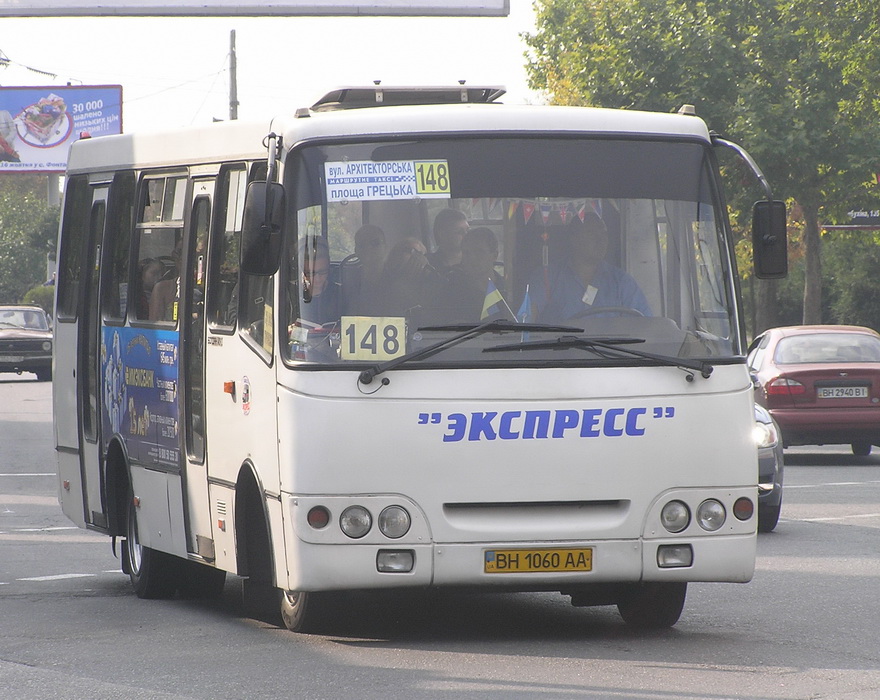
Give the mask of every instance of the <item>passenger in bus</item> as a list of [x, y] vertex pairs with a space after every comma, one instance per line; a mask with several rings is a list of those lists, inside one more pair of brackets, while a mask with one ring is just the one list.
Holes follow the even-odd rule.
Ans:
[[505, 279], [494, 269], [499, 248], [496, 236], [488, 227], [477, 227], [469, 230], [462, 240], [462, 259], [460, 264], [451, 268], [446, 276], [447, 283], [444, 304], [444, 322], [475, 322], [495, 315], [513, 320], [513, 315], [505, 300]]
[[608, 247], [608, 234], [604, 221], [594, 212], [587, 212], [583, 220], [576, 216], [565, 227], [568, 255], [564, 263], [550, 263], [535, 270], [529, 278], [529, 288], [533, 319], [546, 323], [562, 323], [594, 311], [600, 316], [602, 308], [610, 308], [606, 315], [618, 315], [625, 312], [612, 309], [627, 309], [638, 315], [651, 316], [652, 312], [645, 296], [635, 280], [624, 271], [608, 263], [605, 259]]
[[149, 317], [151, 321], [176, 321], [177, 317], [180, 294], [180, 275], [182, 252], [182, 238], [178, 237], [171, 256], [173, 265], [154, 286], [150, 298], [150, 310]]
[[326, 239], [319, 237], [309, 237], [300, 244], [298, 251], [299, 274], [291, 273], [291, 282], [298, 282], [299, 291], [291, 289], [291, 301], [298, 300], [299, 310], [297, 321], [304, 320], [311, 326], [337, 322], [339, 318], [337, 285], [330, 279], [331, 269], [330, 253]]
[[375, 306], [371, 313], [375, 315], [396, 316], [407, 316], [417, 326], [431, 320], [438, 309], [445, 281], [428, 262], [424, 245], [418, 238], [409, 237], [400, 241], [392, 247], [383, 269], [383, 275], [379, 285]]
[[161, 278], [165, 269], [164, 265], [160, 260], [153, 258], [145, 258], [139, 264], [139, 280], [140, 287], [137, 299], [136, 312], [138, 319], [145, 320], [150, 318], [150, 300], [154, 286]]
[[462, 241], [469, 227], [466, 215], [461, 211], [449, 208], [444, 208], [436, 215], [433, 225], [433, 236], [437, 249], [427, 256], [428, 260], [434, 269], [442, 274], [462, 261]]

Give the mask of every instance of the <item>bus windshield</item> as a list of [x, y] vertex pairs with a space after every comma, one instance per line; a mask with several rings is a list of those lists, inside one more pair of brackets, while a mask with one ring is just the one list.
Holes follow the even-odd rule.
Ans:
[[[417, 366], [526, 366], [652, 363], [645, 353], [716, 361], [742, 354], [732, 288], [734, 277], [708, 144], [686, 139], [485, 136], [308, 145], [288, 154], [283, 175], [290, 198], [280, 313], [282, 348], [286, 362], [348, 367], [355, 363], [390, 361], [413, 352], [419, 356]], [[495, 319], [531, 325], [521, 332], [509, 323], [494, 326], [499, 332], [477, 333], [438, 352], [418, 353], [457, 332]], [[615, 343], [642, 353], [610, 351], [603, 343], [545, 343], [562, 335]]]

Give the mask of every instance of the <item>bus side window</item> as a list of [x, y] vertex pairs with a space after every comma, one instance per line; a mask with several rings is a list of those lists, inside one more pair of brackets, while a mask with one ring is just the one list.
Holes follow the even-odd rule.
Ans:
[[242, 275], [242, 302], [240, 306], [243, 316], [240, 324], [243, 333], [250, 337], [255, 345], [264, 351], [267, 360], [271, 359], [274, 342], [273, 330], [274, 318], [274, 277], [251, 275]]
[[110, 189], [108, 209], [108, 222], [106, 227], [103, 251], [105, 262], [105, 280], [102, 285], [102, 308], [105, 320], [120, 322], [125, 318], [128, 302], [130, 247], [134, 208], [135, 179], [133, 171], [124, 171], [116, 174]]
[[207, 317], [212, 331], [232, 331], [236, 325], [239, 301], [239, 271], [240, 249], [244, 196], [247, 180], [246, 170], [242, 164], [222, 170], [219, 179], [219, 214], [217, 218], [211, 251], [210, 280], [208, 287], [207, 308]]
[[58, 258], [61, 263], [57, 280], [58, 292], [56, 315], [59, 320], [71, 320], [76, 318], [83, 271], [85, 267], [83, 260], [92, 196], [86, 176], [73, 176], [67, 186], [64, 207], [63, 226], [61, 238], [63, 246]]
[[138, 321], [176, 322], [178, 317], [183, 208], [185, 204], [186, 177], [181, 176], [151, 178], [144, 181], [137, 224], [136, 258], [132, 300], [129, 305]]

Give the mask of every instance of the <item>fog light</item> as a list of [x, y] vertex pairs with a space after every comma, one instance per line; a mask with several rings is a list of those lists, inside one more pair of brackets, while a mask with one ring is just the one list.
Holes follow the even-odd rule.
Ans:
[[343, 532], [348, 536], [355, 539], [365, 536], [369, 531], [372, 525], [372, 518], [369, 512], [364, 508], [360, 506], [350, 506], [343, 511], [340, 517], [340, 526]]
[[414, 551], [410, 550], [380, 550], [377, 554], [377, 569], [379, 572], [392, 573], [406, 573], [412, 571], [414, 564]]
[[674, 545], [659, 545], [657, 552], [657, 563], [659, 568], [680, 568], [693, 566], [693, 552], [691, 544], [676, 544]]
[[378, 517], [377, 522], [379, 528], [382, 533], [389, 538], [396, 539], [402, 537], [407, 533], [410, 527], [410, 517], [407, 511], [399, 506], [389, 506], [382, 511]]
[[726, 519], [726, 511], [723, 505], [718, 501], [713, 499], [709, 499], [700, 504], [697, 510], [697, 520], [700, 526], [705, 530], [711, 532], [716, 531], [722, 527]]
[[[741, 521], [747, 521], [754, 515], [754, 503], [749, 497], [740, 497], [735, 502], [733, 508], [733, 512], [736, 518]], [[771, 483], [766, 490], [771, 491], [773, 490], [773, 486]], [[761, 490], [759, 485], [759, 492]]]

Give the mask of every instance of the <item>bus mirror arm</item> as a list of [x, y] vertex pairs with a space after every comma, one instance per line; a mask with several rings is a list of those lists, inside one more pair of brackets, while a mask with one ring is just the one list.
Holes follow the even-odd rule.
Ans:
[[759, 182], [765, 194], [768, 201], [773, 200], [773, 195], [772, 190], [767, 179], [760, 168], [755, 161], [746, 150], [737, 144], [719, 137], [716, 133], [712, 132], [711, 135], [712, 144], [733, 150], [749, 167]]
[[729, 148], [737, 153], [755, 175], [764, 191], [766, 199], [756, 202], [753, 208], [752, 237], [755, 277], [762, 279], [777, 279], [787, 276], [787, 227], [785, 202], [774, 200], [770, 185], [760, 168], [747, 151], [737, 144], [721, 138], [712, 131], [711, 136], [713, 145]]

